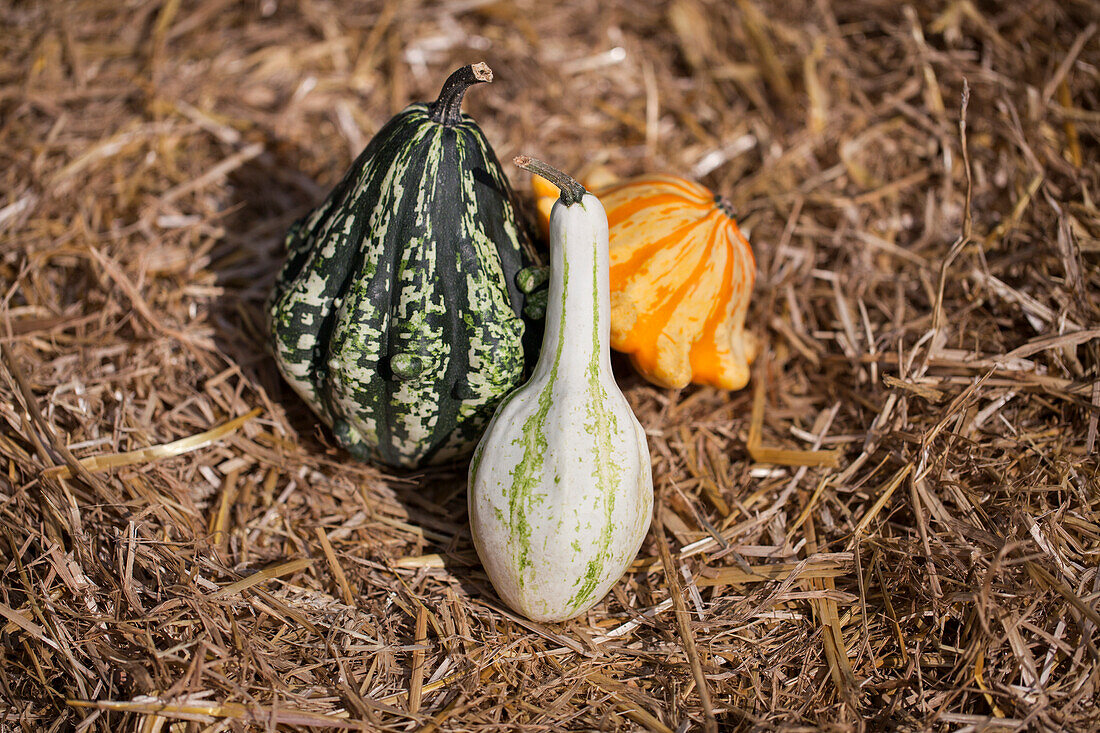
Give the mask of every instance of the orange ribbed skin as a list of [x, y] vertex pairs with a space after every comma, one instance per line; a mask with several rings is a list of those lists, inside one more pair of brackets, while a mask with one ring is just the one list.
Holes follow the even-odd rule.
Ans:
[[[611, 347], [630, 356], [637, 370], [654, 384], [669, 388], [681, 388], [692, 382], [727, 389], [740, 389], [746, 385], [755, 348], [751, 335], [744, 331], [744, 322], [755, 277], [755, 263], [752, 250], [726, 207], [721, 207], [713, 193], [699, 184], [670, 175], [651, 175], [625, 181], [595, 191], [607, 211], [610, 240]], [[551, 207], [558, 191], [544, 192], [536, 186], [540, 213]]]

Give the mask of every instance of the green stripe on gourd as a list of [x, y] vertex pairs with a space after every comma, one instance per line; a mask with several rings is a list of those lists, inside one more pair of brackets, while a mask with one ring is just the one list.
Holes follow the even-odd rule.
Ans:
[[[523, 447], [522, 459], [512, 472], [512, 480], [508, 492], [508, 519], [511, 536], [515, 540], [512, 544], [514, 569], [521, 587], [525, 585], [524, 573], [532, 564], [530, 558], [530, 526], [527, 520], [527, 506], [531, 501], [543, 473], [545, 454], [549, 444], [546, 433], [547, 419], [557, 381], [564, 340], [558, 339], [553, 346], [555, 350], [548, 377], [538, 394], [537, 409], [524, 420], [521, 434], [512, 439], [513, 445]], [[566, 330], [566, 312], [562, 298], [558, 309], [558, 332], [564, 334]], [[567, 261], [563, 261], [561, 271], [562, 295], [568, 286], [569, 270]], [[476, 465], [471, 470], [476, 471]]]
[[357, 457], [409, 468], [458, 458], [471, 452], [499, 400], [521, 382], [525, 365], [523, 308], [526, 296], [517, 286], [516, 274], [536, 262], [526, 231], [517, 218], [514, 193], [480, 128], [458, 109], [467, 86], [492, 79], [487, 67], [481, 64], [452, 73], [436, 103], [411, 105], [384, 125], [322, 205], [291, 227], [287, 237], [288, 258], [276, 282], [268, 310], [276, 360], [285, 379], [333, 431], [338, 441]]
[[[603, 504], [603, 528], [599, 538], [596, 552], [588, 562], [584, 578], [576, 584], [580, 586], [569, 602], [576, 609], [586, 602], [591, 601], [596, 587], [611, 556], [611, 544], [613, 539], [615, 491], [622, 473], [622, 468], [616, 460], [597, 461], [592, 472]], [[600, 324], [598, 319], [593, 319], [592, 337], [593, 349], [586, 372], [588, 392], [588, 417], [590, 422], [585, 425], [590, 435], [599, 442], [599, 452], [603, 455], [614, 456], [611, 437], [617, 430], [617, 422], [613, 411], [607, 409], [607, 396], [600, 380]], [[593, 262], [593, 302], [598, 302], [600, 289], [598, 253], [594, 247]]]
[[599, 201], [562, 174], [525, 159], [516, 161], [559, 184], [563, 195], [551, 214], [551, 262], [543, 344], [531, 379], [501, 404], [476, 451], [469, 473], [469, 512], [474, 545], [495, 589], [508, 605], [535, 620], [559, 621], [581, 614], [600, 599], [625, 570], [641, 544], [649, 524], [653, 497], [648, 450], [643, 431], [613, 379], [610, 366], [607, 220]]

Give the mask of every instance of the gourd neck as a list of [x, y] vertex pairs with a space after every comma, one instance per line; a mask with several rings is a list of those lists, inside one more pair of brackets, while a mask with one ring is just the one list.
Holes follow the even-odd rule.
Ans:
[[542, 161], [525, 156], [517, 156], [512, 160], [516, 165], [548, 180], [559, 188], [561, 194], [550, 216], [550, 276], [543, 342], [534, 377], [548, 378], [552, 374], [576, 379], [587, 373], [588, 378], [610, 372], [609, 342], [610, 338], [609, 249], [606, 215], [598, 199], [587, 192], [579, 182]]
[[484, 82], [491, 82], [493, 78], [493, 72], [483, 61], [479, 63], [462, 67], [451, 74], [445, 82], [437, 99], [433, 102], [428, 104], [428, 115], [433, 121], [450, 126], [458, 125], [462, 118], [461, 105], [465, 92], [473, 85]]
[[565, 212], [555, 212], [562, 225], [551, 238], [550, 255], [550, 278], [542, 349], [539, 360], [539, 369], [554, 363], [560, 375], [575, 375], [572, 380], [594, 370], [598, 373], [610, 371], [609, 343], [610, 339], [609, 256], [605, 229], [602, 238], [589, 207], [600, 205], [595, 198], [590, 196], [567, 207]]

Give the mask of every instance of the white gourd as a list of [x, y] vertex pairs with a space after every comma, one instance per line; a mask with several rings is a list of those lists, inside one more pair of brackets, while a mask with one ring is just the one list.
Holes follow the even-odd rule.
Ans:
[[544, 337], [539, 358], [531, 379], [502, 402], [479, 444], [470, 467], [468, 502], [474, 547], [497, 593], [513, 609], [536, 621], [563, 621], [585, 612], [602, 598], [634, 559], [650, 525], [653, 497], [650, 458], [644, 432], [613, 378], [609, 351], [610, 333], [608, 224], [602, 204], [574, 180], [540, 162], [521, 156], [515, 163], [553, 181], [563, 191], [550, 216], [551, 273]]

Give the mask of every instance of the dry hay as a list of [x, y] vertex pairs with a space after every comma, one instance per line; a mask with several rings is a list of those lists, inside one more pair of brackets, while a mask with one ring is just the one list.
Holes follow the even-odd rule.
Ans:
[[[1100, 494], [1095, 446], [1100, 405], [1100, 216], [1097, 211], [1100, 56], [1094, 1], [852, 3], [677, 0], [673, 3], [363, 3], [200, 0], [116, 3], [0, 3], [0, 227], [2, 288], [0, 479], [0, 692], [5, 730], [237, 730], [247, 728], [527, 729], [1094, 729], [1098, 726]], [[466, 100], [504, 160], [528, 152], [572, 170], [599, 161], [621, 174], [664, 169], [694, 175], [732, 200], [756, 248], [760, 274], [751, 322], [767, 348], [754, 377], [761, 408], [750, 432], [752, 392], [659, 391], [616, 362], [621, 382], [651, 436], [659, 518], [634, 571], [589, 615], [558, 627], [531, 624], [501, 609], [475, 559], [465, 524], [464, 466], [399, 478], [349, 461], [280, 382], [264, 349], [260, 307], [281, 258], [281, 231], [321, 197], [385, 118], [411, 100], [432, 98], [450, 69], [484, 58], [498, 79]], [[192, 438], [210, 444], [178, 458], [146, 451], [104, 467], [77, 462]], [[837, 451], [801, 468], [775, 449]], [[203, 434], [239, 417], [237, 430]]]

